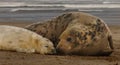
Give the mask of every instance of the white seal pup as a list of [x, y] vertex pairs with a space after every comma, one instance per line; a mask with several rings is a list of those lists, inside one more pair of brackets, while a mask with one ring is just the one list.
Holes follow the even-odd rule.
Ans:
[[0, 50], [4, 50], [15, 51], [19, 52], [32, 53], [47, 54], [53, 54], [55, 51], [55, 49], [52, 42], [46, 38], [42, 37], [42, 36], [35, 33], [26, 29], [18, 27], [13, 26], [1, 25], [0, 26]]

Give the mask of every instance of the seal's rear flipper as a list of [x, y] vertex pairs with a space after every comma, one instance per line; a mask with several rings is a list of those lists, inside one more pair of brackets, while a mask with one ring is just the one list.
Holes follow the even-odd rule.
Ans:
[[102, 53], [99, 53], [99, 55], [104, 56], [109, 56], [114, 50], [113, 43], [112, 36], [108, 36], [108, 45], [103, 51], [102, 49]]
[[109, 44], [111, 49], [114, 49], [113, 44], [112, 36], [108, 36], [108, 38]]

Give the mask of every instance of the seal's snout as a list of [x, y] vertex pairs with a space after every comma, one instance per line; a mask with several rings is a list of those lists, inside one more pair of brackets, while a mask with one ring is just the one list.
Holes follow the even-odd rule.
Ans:
[[52, 55], [56, 54], [56, 49], [51, 49], [50, 53], [48, 53], [48, 55]]

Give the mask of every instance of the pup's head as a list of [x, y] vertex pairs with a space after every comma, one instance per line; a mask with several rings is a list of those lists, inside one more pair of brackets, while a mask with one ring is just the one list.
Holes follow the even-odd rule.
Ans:
[[85, 52], [86, 54], [88, 50], [87, 46], [92, 45], [91, 42], [91, 38], [88, 34], [88, 30], [85, 29], [88, 29], [83, 26], [84, 27], [74, 26], [69, 28], [68, 28], [61, 34], [59, 44], [58, 42], [57, 49], [58, 53], [65, 54], [72, 54], [85, 55]]
[[47, 39], [42, 37], [43, 36], [39, 36], [35, 39], [34, 43], [36, 44], [35, 49], [36, 47], [36, 52], [42, 54], [55, 54], [56, 52], [56, 51], [53, 44], [50, 40]]

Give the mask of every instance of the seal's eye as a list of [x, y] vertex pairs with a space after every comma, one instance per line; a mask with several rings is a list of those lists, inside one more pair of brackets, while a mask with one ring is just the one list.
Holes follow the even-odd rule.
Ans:
[[68, 41], [69, 41], [73, 40], [70, 38], [65, 39]]

